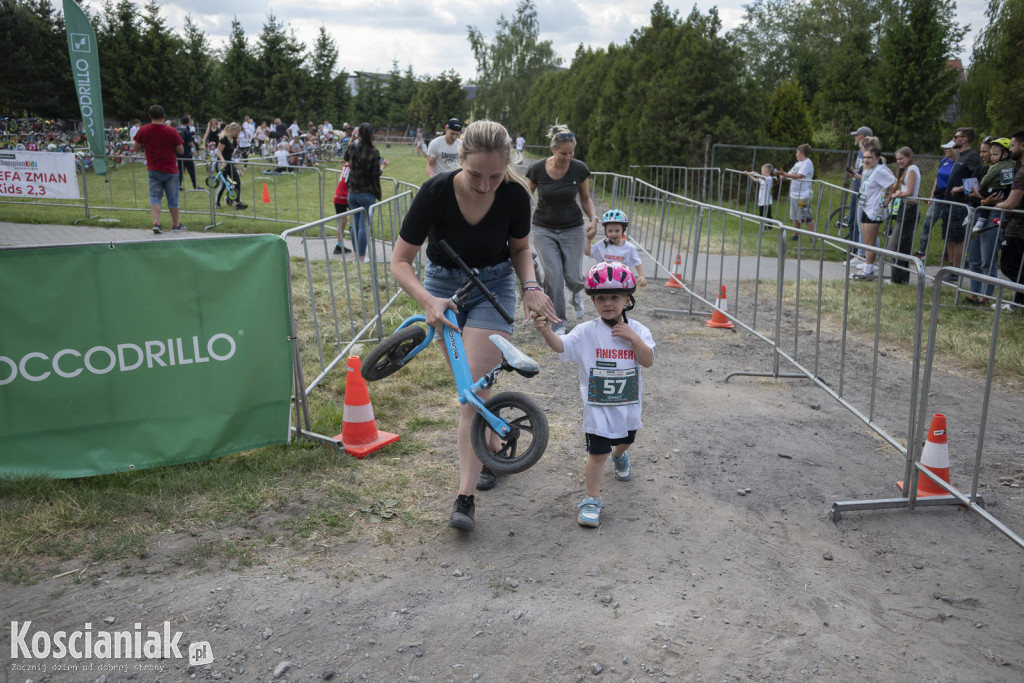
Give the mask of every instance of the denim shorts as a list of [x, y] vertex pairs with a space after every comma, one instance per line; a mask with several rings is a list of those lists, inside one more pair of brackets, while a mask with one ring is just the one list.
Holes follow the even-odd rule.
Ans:
[[171, 174], [152, 170], [148, 171], [150, 202], [151, 206], [160, 204], [162, 196], [166, 193], [168, 208], [178, 208], [179, 193], [178, 174], [176, 173]]
[[[466, 301], [461, 304], [457, 316], [457, 322], [460, 328], [468, 327], [512, 333], [513, 325], [508, 323], [484, 296], [478, 288], [474, 288]], [[509, 260], [495, 265], [480, 268], [479, 278], [495, 296], [508, 313], [515, 316], [516, 294], [513, 268]], [[424, 288], [435, 297], [449, 298], [461, 287], [470, 281], [468, 277], [460, 268], [449, 268], [429, 262], [425, 267]]]

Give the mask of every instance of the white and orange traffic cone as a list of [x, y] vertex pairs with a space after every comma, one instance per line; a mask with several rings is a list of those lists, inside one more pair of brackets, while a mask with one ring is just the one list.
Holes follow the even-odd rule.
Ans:
[[[921, 456], [920, 463], [946, 483], [950, 483], [950, 472], [946, 425], [946, 415], [937, 413], [933, 416]], [[950, 494], [922, 473], [918, 473], [917, 497], [945, 496]], [[897, 486], [904, 491], [904, 481], [898, 481]]]
[[711, 319], [706, 321], [706, 325], [713, 328], [734, 329], [734, 324], [724, 315], [728, 310], [726, 292], [726, 287], [723, 283], [721, 287], [721, 292], [716, 302], [714, 310]]
[[378, 431], [366, 383], [360, 373], [361, 361], [359, 356], [353, 355], [348, 357], [348, 363], [344, 399], [343, 426], [342, 433], [333, 438], [341, 440], [345, 450], [354, 457], [363, 458], [370, 453], [399, 440], [400, 435]]
[[675, 272], [670, 274], [670, 277], [664, 286], [671, 288], [682, 288], [683, 278], [680, 271], [681, 265], [681, 254], [677, 254], [674, 261], [675, 268]]

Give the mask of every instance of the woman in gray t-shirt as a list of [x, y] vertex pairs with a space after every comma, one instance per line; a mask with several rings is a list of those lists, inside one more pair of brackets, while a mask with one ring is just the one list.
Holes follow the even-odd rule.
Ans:
[[563, 283], [572, 292], [574, 312], [578, 319], [584, 316], [582, 297], [584, 241], [588, 222], [596, 228], [597, 216], [589, 190], [588, 179], [590, 172], [586, 164], [573, 158], [576, 143], [575, 136], [565, 125], [554, 125], [548, 133], [552, 155], [531, 165], [525, 175], [532, 191], [536, 191], [537, 203], [532, 220], [532, 242], [542, 269], [541, 286], [553, 303], [557, 314], [562, 321], [551, 326], [557, 334], [565, 334], [566, 308]]

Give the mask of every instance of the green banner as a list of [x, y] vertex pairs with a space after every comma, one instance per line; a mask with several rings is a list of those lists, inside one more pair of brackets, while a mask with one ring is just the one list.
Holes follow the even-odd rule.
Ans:
[[288, 440], [292, 378], [292, 357], [287, 252], [285, 240], [273, 235], [10, 249], [0, 249], [0, 475], [37, 475], [68, 478], [202, 460]]
[[63, 0], [63, 5], [69, 54], [72, 70], [73, 80], [90, 149], [93, 155], [93, 167], [96, 173], [102, 175], [106, 174], [105, 145], [105, 137], [98, 49], [98, 45], [93, 27], [84, 12], [74, 0]]

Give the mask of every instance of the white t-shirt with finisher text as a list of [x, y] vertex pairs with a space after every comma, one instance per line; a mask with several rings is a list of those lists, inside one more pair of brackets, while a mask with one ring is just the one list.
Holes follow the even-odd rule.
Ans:
[[633, 244], [626, 242], [620, 245], [611, 244], [607, 239], [602, 239], [591, 245], [591, 256], [595, 261], [602, 262], [617, 262], [622, 263], [628, 267], [633, 268], [642, 265], [637, 249]]
[[[629, 431], [641, 429], [641, 398], [642, 394], [641, 367], [634, 357], [632, 345], [623, 338], [612, 336], [610, 328], [600, 317], [578, 325], [562, 338], [564, 350], [558, 357], [564, 362], [574, 362], [578, 365], [581, 395], [584, 403], [583, 432], [613, 439], [626, 437]], [[654, 349], [655, 343], [648, 327], [630, 318], [628, 324], [648, 347]]]

